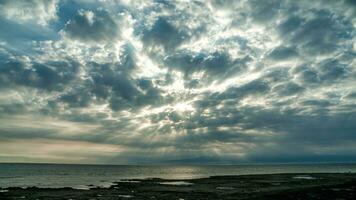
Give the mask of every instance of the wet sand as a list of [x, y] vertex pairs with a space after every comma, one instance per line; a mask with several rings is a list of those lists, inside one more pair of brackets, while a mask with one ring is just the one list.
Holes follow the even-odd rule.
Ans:
[[154, 199], [180, 200], [219, 199], [300, 199], [356, 199], [356, 174], [347, 173], [323, 174], [280, 174], [258, 175], [222, 176], [188, 180], [146, 179], [121, 180], [108, 188], [100, 188], [96, 187], [88, 189], [58, 188], [56, 189], [31, 187], [32, 188], [0, 188], [0, 199], [29, 199], [34, 200], [51, 199], [55, 199], [59, 200], [66, 199], [78, 200], [83, 199], [100, 200], [123, 199], [137, 199], [141, 200]]

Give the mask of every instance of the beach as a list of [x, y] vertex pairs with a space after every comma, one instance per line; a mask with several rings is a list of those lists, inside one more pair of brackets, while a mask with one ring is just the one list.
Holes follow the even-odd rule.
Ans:
[[148, 199], [192, 200], [203, 199], [302, 199], [356, 199], [356, 173], [284, 173], [282, 174], [271, 174], [224, 176], [214, 176], [206, 178], [188, 179], [162, 179], [158, 178], [138, 179], [125, 179], [115, 182], [110, 187], [98, 187], [90, 184], [86, 187], [74, 189], [70, 187], [58, 188], [46, 188], [30, 187], [24, 188], [18, 187], [0, 188], [0, 199], [28, 199], [32, 200], [51, 199], [63, 200], [76, 199], [106, 200], [117, 199], [135, 199], [139, 200]]

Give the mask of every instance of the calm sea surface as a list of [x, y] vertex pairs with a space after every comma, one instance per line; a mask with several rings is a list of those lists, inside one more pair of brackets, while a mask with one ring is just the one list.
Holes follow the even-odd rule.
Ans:
[[34, 186], [41, 187], [62, 187], [85, 188], [90, 184], [103, 187], [110, 186], [111, 183], [122, 179], [143, 178], [149, 178], [154, 177], [172, 179], [187, 179], [214, 176], [217, 175], [233, 175], [256, 174], [287, 173], [332, 173], [337, 172], [341, 173], [348, 172], [356, 173], [356, 164], [305, 164], [291, 165], [287, 164], [271, 165], [243, 165], [221, 166], [131, 166], [99, 165], [72, 165], [50, 164], [0, 164], [0, 187], [4, 188], [13, 186], [24, 187]]

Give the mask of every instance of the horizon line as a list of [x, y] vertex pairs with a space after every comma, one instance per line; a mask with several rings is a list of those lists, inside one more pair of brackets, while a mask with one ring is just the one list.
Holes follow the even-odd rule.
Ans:
[[237, 166], [242, 165], [240, 166], [253, 165], [309, 165], [318, 164], [322, 165], [327, 164], [356, 164], [356, 161], [338, 162], [330, 162], [324, 161], [326, 162], [252, 162], [228, 164], [226, 163], [200, 163], [202, 164], [194, 163], [145, 163], [140, 163], [132, 164], [134, 163], [122, 164], [115, 164], [87, 163], [61, 163], [39, 162], [0, 162], [0, 164], [22, 164], [27, 165], [25, 164], [32, 165], [77, 165], [98, 166]]

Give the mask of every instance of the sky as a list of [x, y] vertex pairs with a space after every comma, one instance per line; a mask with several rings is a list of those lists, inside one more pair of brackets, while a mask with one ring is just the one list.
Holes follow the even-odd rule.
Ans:
[[99, 164], [225, 164], [283, 162], [356, 162], [356, 1], [350, 0], [283, 1], [273, 0], [183, 0], [179, 1], [159, 0], [34, 0], [22, 1], [0, 0], [0, 162], [86, 163]]

